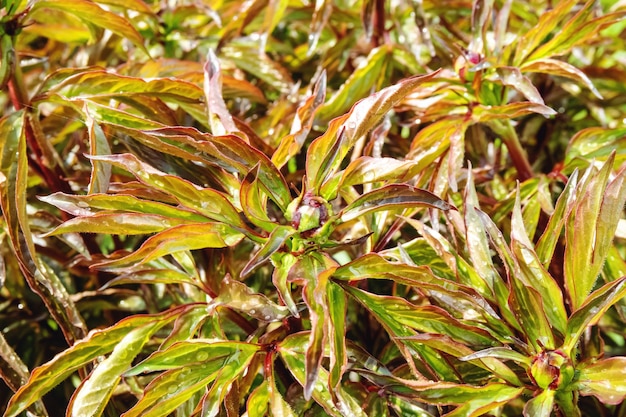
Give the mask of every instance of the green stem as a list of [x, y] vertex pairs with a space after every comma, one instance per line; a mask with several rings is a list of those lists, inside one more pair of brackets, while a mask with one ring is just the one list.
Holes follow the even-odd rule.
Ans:
[[533, 170], [528, 160], [525, 152], [520, 142], [517, 134], [510, 120], [501, 121], [497, 120], [494, 120], [489, 123], [490, 128], [497, 134], [499, 135], [507, 148], [513, 163], [518, 173], [518, 179], [522, 182], [528, 180], [534, 176]]

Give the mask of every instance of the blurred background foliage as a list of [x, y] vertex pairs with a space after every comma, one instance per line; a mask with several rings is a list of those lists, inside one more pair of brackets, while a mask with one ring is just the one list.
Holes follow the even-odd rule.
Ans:
[[[8, 416], [28, 409], [39, 416], [68, 407], [70, 415], [178, 415], [419, 415], [568, 415], [625, 415], [625, 385], [613, 371], [624, 366], [626, 224], [623, 219], [626, 122], [626, 5], [623, 1], [400, 0], [290, 1], [3, 0], [0, 11], [1, 65], [2, 220], [0, 255], [0, 411], [4, 412], [15, 390], [31, 381], [12, 401]], [[173, 367], [159, 363], [159, 352], [175, 357], [180, 369], [205, 363], [191, 386], [168, 392]], [[608, 394], [595, 384], [602, 374], [610, 381]], [[136, 332], [136, 339], [123, 340], [124, 325]], [[113, 350], [128, 343], [128, 358]], [[46, 382], [44, 373], [52, 369], [58, 376]], [[98, 385], [107, 393], [88, 398]], [[98, 373], [100, 361], [115, 369]], [[215, 354], [225, 362], [203, 362]], [[560, 377], [575, 368], [577, 377]], [[230, 370], [218, 375], [212, 365]]]

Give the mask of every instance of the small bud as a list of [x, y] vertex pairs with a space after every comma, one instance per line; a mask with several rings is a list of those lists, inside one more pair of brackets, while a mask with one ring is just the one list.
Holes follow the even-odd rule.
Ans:
[[574, 369], [569, 358], [562, 351], [556, 350], [554, 351], [545, 351], [535, 356], [531, 364], [529, 375], [532, 381], [539, 387], [543, 389], [556, 389], [565, 387], [571, 382], [574, 375]]

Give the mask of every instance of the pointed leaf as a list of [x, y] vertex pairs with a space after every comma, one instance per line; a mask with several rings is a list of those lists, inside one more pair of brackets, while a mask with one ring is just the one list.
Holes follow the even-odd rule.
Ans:
[[482, 329], [462, 323], [440, 308], [433, 306], [416, 306], [402, 298], [389, 296], [381, 296], [365, 292], [356, 288], [344, 286], [348, 293], [353, 296], [375, 315], [380, 322], [388, 325], [390, 329], [398, 329], [400, 333], [392, 334], [394, 336], [412, 336], [411, 332], [405, 331], [407, 327], [423, 333], [429, 333], [446, 335], [456, 341], [473, 346], [491, 346], [494, 342], [492, 337]]
[[74, 216], [84, 217], [91, 216], [101, 213], [124, 212], [139, 213], [160, 216], [165, 218], [176, 219], [191, 222], [200, 222], [207, 221], [208, 217], [202, 216], [194, 212], [169, 205], [163, 203], [140, 199], [130, 195], [120, 194], [114, 195], [102, 194], [80, 195], [75, 195], [60, 193], [55, 193], [48, 196], [39, 197], [39, 199], [60, 209]]
[[343, 173], [338, 187], [350, 186], [358, 184], [363, 184], [389, 180], [396, 182], [401, 182], [412, 177], [417, 173], [415, 161], [404, 161], [393, 158], [375, 158], [366, 156], [362, 156], [351, 162]]
[[107, 156], [91, 157], [95, 159], [108, 162], [114, 165], [127, 170], [143, 183], [149, 186], [165, 192], [177, 198], [182, 205], [209, 218], [243, 230], [247, 228], [236, 210], [223, 194], [211, 189], [202, 189], [179, 177], [166, 174], [141, 161], [132, 154], [120, 154]]
[[521, 274], [529, 285], [540, 294], [544, 312], [549, 321], [551, 326], [562, 334], [566, 331], [567, 314], [561, 289], [554, 279], [542, 265], [533, 249], [533, 245], [530, 240], [525, 230], [521, 212], [519, 192], [518, 192], [511, 222], [511, 247]]
[[582, 71], [576, 67], [566, 62], [553, 59], [545, 58], [522, 65], [520, 69], [523, 72], [534, 72], [554, 75], [560, 77], [568, 78], [578, 82], [586, 87], [599, 99], [604, 99], [601, 95], [587, 75]]
[[28, 156], [24, 126], [24, 111], [17, 111], [0, 120], [1, 153], [0, 166], [0, 203], [5, 224], [4, 227], [11, 241], [11, 247], [29, 287], [41, 298], [51, 316], [61, 329], [68, 343], [72, 343], [76, 340], [82, 338], [87, 332], [84, 322], [64, 285], [51, 267], [38, 258], [29, 224], [27, 209], [27, 190], [29, 177]]
[[11, 399], [5, 414], [8, 417], [16, 416], [27, 407], [68, 377], [75, 371], [101, 356], [110, 353], [125, 336], [133, 330], [156, 323], [165, 324], [186, 310], [197, 308], [197, 306], [185, 306], [156, 315], [137, 315], [122, 320], [113, 326], [103, 330], [95, 330], [90, 332], [88, 336], [57, 355], [50, 361], [33, 370], [27, 383], [19, 389]]
[[544, 101], [540, 94], [529, 78], [522, 74], [519, 68], [515, 67], [500, 67], [496, 70], [502, 83], [506, 86], [511, 87], [519, 92], [530, 102], [545, 105]]
[[524, 417], [551, 417], [554, 406], [555, 391], [551, 390], [544, 390], [529, 401], [525, 404], [523, 412]]
[[453, 206], [428, 191], [405, 184], [392, 184], [380, 188], [365, 194], [360, 197], [343, 210], [341, 214], [341, 221], [345, 222], [353, 220], [366, 214], [375, 211], [383, 210], [402, 209], [413, 207], [423, 207], [423, 206], [440, 209], [445, 211], [455, 208]]
[[121, 258], [103, 262], [91, 265], [95, 268], [111, 271], [130, 266], [146, 263], [166, 255], [185, 250], [191, 250], [207, 248], [221, 248], [237, 244], [244, 236], [230, 227], [220, 223], [202, 223], [200, 224], [187, 224], [173, 227], [148, 238], [137, 251]]
[[254, 255], [248, 262], [242, 270], [240, 274], [243, 278], [250, 273], [257, 267], [268, 260], [275, 253], [280, 249], [281, 249], [289, 237], [293, 236], [297, 232], [290, 226], [276, 226], [265, 243]]
[[204, 67], [204, 92], [207, 103], [208, 118], [211, 126], [211, 130], [214, 135], [220, 135], [237, 132], [238, 130], [234, 122], [232, 117], [227, 108], [222, 95], [221, 72], [220, 65], [217, 57], [213, 51], [209, 50]]
[[183, 224], [196, 223], [183, 220], [154, 215], [133, 213], [113, 213], [101, 212], [91, 216], [85, 217], [78, 217], [71, 219], [44, 235], [49, 236], [66, 233], [102, 233], [127, 235], [146, 234], [158, 232]]
[[543, 104], [530, 102], [517, 102], [499, 106], [477, 106], [472, 109], [472, 120], [475, 122], [487, 122], [500, 119], [512, 119], [529, 114], [536, 113], [546, 116], [550, 116], [558, 113], [551, 108]]
[[86, 0], [57, 1], [51, 0], [39, 0], [34, 2], [30, 12], [31, 17], [37, 13], [45, 13], [45, 9], [54, 9], [59, 10], [74, 16], [87, 23], [105, 28], [118, 35], [123, 39], [128, 39], [141, 49], [147, 54], [148, 53], [143, 44], [143, 39], [137, 30], [132, 26], [128, 20], [118, 15], [108, 11], [100, 7], [94, 2]]
[[339, 90], [334, 94], [330, 98], [320, 109], [318, 113], [319, 119], [325, 121], [330, 119], [347, 111], [355, 101], [363, 98], [374, 88], [380, 85], [381, 81], [381, 74], [384, 74], [384, 68], [388, 63], [388, 61], [391, 56], [391, 51], [387, 44], [379, 47], [372, 49], [366, 59], [363, 60], [359, 66], [341, 86]]
[[[89, 135], [90, 155], [107, 155], [112, 153], [107, 139], [100, 125], [96, 123], [90, 115], [88, 111], [86, 111], [87, 119], [86, 119]], [[108, 190], [111, 174], [111, 166], [98, 161], [93, 161], [92, 166], [92, 170], [88, 190], [89, 194], [98, 193], [104, 193]]]
[[329, 329], [330, 361], [329, 386], [336, 389], [341, 382], [341, 378], [344, 373], [347, 366], [346, 339], [346, 319], [347, 303], [346, 296], [342, 288], [333, 282], [329, 281], [326, 288], [327, 292], [328, 306]]
[[326, 74], [324, 71], [316, 82], [312, 95], [307, 98], [305, 102], [300, 105], [296, 112], [289, 135], [281, 139], [280, 144], [272, 156], [272, 162], [280, 169], [292, 157], [298, 154], [304, 144], [307, 137], [312, 128], [315, 117], [320, 106], [324, 103], [326, 91]]
[[392, 86], [385, 88], [374, 94], [356, 103], [346, 115], [337, 118], [331, 122], [325, 134], [316, 139], [309, 148], [307, 154], [307, 190], [317, 190], [327, 178], [334, 174], [349, 151], [358, 139], [376, 126], [380, 121], [392, 108], [420, 85], [431, 80], [438, 75], [438, 71], [426, 75], [405, 79]]
[[580, 190], [575, 204], [566, 224], [566, 243], [564, 267], [565, 282], [573, 309], [579, 308], [594, 286], [605, 260], [614, 237], [621, 211], [626, 201], [626, 166], [621, 170], [614, 179], [610, 180], [614, 157], [614, 153], [605, 163], [602, 169], [592, 177], [584, 190]]
[[141, 351], [152, 335], [166, 323], [163, 322], [153, 322], [131, 330], [117, 343], [109, 356], [97, 365], [91, 374], [79, 387], [72, 398], [69, 406], [72, 416], [101, 416], [114, 390], [120, 381], [123, 372], [127, 370], [135, 358]]
[[562, 348], [568, 355], [572, 352], [586, 328], [597, 323], [610, 307], [626, 295], [626, 275], [624, 277], [606, 284], [591, 294], [584, 302], [579, 309], [574, 312], [569, 319], [564, 343]]

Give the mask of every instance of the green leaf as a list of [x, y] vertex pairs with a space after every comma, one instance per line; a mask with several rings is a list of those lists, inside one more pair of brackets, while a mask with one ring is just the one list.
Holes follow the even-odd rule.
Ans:
[[595, 87], [592, 82], [586, 74], [575, 66], [563, 61], [546, 58], [523, 64], [519, 69], [523, 72], [531, 72], [548, 74], [571, 79], [585, 86], [599, 99], [603, 99], [599, 91]]
[[549, 267], [563, 228], [567, 219], [567, 212], [572, 205], [576, 196], [578, 181], [578, 171], [575, 171], [569, 178], [565, 187], [558, 198], [556, 205], [542, 236], [539, 239], [535, 248], [537, 256], [545, 268]]
[[[525, 230], [521, 212], [519, 191], [518, 193], [511, 223], [511, 245], [513, 254], [516, 260], [516, 265], [519, 269], [519, 276], [524, 278], [524, 281], [540, 295], [543, 311], [551, 327], [563, 334], [565, 334], [567, 320], [567, 314], [561, 289], [558, 284], [541, 263]], [[544, 327], [543, 331], [550, 331]]]
[[347, 222], [363, 216], [365, 214], [381, 210], [404, 209], [414, 207], [428, 207], [440, 209], [445, 211], [455, 208], [451, 205], [430, 192], [422, 189], [416, 188], [407, 184], [391, 184], [364, 194], [341, 211], [340, 218], [342, 222]]
[[156, 233], [183, 224], [195, 224], [195, 222], [191, 222], [180, 219], [170, 218], [158, 215], [134, 213], [113, 213], [101, 212], [90, 216], [84, 217], [78, 217], [71, 219], [44, 235], [49, 236], [66, 233], [103, 233], [129, 235]]
[[305, 370], [304, 396], [306, 400], [310, 399], [318, 379], [325, 346], [329, 337], [327, 327], [324, 319], [328, 314], [328, 307], [327, 286], [329, 282], [329, 278], [335, 270], [333, 263], [327, 256], [317, 256], [312, 255], [306, 256], [302, 259], [303, 267], [307, 272], [305, 287], [303, 293], [303, 298], [309, 310], [311, 325], [311, 329], [308, 347], [306, 353]]
[[90, 332], [88, 336], [62, 352], [45, 364], [38, 367], [32, 371], [28, 382], [19, 389], [11, 399], [7, 408], [5, 415], [9, 417], [17, 416], [31, 404], [37, 400], [69, 376], [75, 371], [101, 356], [108, 354], [123, 340], [125, 336], [134, 330], [157, 323], [164, 325], [174, 319], [183, 312], [192, 309], [206, 307], [190, 306], [184, 306], [156, 315], [137, 315], [129, 318], [123, 319], [113, 326], [103, 330], [95, 330]]
[[131, 25], [127, 19], [106, 10], [100, 7], [94, 2], [86, 0], [38, 0], [34, 2], [30, 12], [31, 17], [35, 17], [39, 13], [45, 13], [47, 9], [55, 9], [74, 16], [86, 23], [102, 27], [118, 35], [123, 39], [127, 39], [137, 46], [148, 55], [149, 55], [143, 44], [143, 39], [136, 29]]
[[316, 81], [313, 92], [298, 108], [293, 120], [290, 134], [282, 138], [277, 148], [272, 156], [272, 162], [280, 169], [289, 159], [298, 154], [303, 146], [312, 127], [315, 117], [320, 106], [324, 103], [326, 91], [326, 74], [324, 71]]
[[237, 244], [244, 236], [230, 227], [220, 223], [202, 223], [198, 224], [187, 224], [173, 227], [148, 238], [138, 250], [126, 256], [94, 264], [92, 267], [110, 271], [121, 269], [130, 266], [147, 263], [160, 257], [180, 251], [208, 248], [221, 248]]
[[196, 392], [206, 387], [211, 381], [216, 380], [209, 392], [212, 401], [217, 399], [217, 405], [223, 398], [223, 387], [239, 376], [247, 367], [255, 353], [259, 350], [259, 346], [251, 343], [214, 341], [200, 339], [175, 343], [165, 350], [155, 352], [128, 372], [125, 376], [136, 375], [145, 372], [167, 370], [153, 380], [146, 388], [143, 396], [136, 405], [123, 415], [124, 417], [145, 416], [161, 416], [167, 414], [186, 401]]
[[87, 332], [85, 325], [81, 316], [63, 284], [52, 268], [38, 258], [30, 227], [27, 210], [27, 191], [29, 175], [28, 166], [28, 154], [25, 133], [25, 120], [23, 111], [17, 111], [0, 120], [1, 153], [0, 168], [0, 203], [2, 210], [4, 222], [4, 227], [10, 239], [13, 252], [19, 264], [19, 267], [29, 286], [42, 300], [51, 316], [60, 327], [68, 343], [72, 343], [76, 340], [84, 337]]
[[391, 49], [386, 44], [385, 45], [372, 49], [367, 57], [341, 86], [320, 109], [317, 116], [320, 120], [325, 121], [345, 112], [350, 108], [355, 101], [363, 98], [374, 88], [379, 87], [382, 81], [380, 75], [385, 73], [384, 69], [388, 62], [391, 55]]
[[141, 182], [173, 196], [185, 207], [211, 219], [222, 222], [245, 231], [247, 227], [240, 217], [238, 212], [223, 194], [217, 191], [205, 188], [201, 189], [188, 181], [176, 176], [166, 174], [141, 161], [132, 154], [120, 154], [116, 155], [92, 157], [94, 159], [104, 161], [129, 171]]
[[[336, 404], [333, 400], [333, 395], [330, 393], [328, 385], [329, 377], [328, 372], [321, 365], [318, 370], [318, 374], [317, 378], [314, 382], [314, 387], [312, 391], [312, 398], [323, 407], [325, 412], [334, 417], [353, 416], [366, 417], [359, 403], [340, 386], [335, 389], [335, 394], [339, 400]], [[308, 350], [309, 336], [308, 332], [302, 332], [287, 336], [278, 346], [278, 351], [281, 358], [292, 375], [301, 385], [305, 386], [305, 359], [304, 350]]]
[[223, 58], [230, 61], [239, 68], [262, 80], [270, 86], [282, 93], [288, 94], [292, 90], [293, 82], [291, 78], [290, 72], [279, 63], [271, 59], [269, 55], [259, 51], [257, 45], [248, 45], [232, 42], [220, 49], [221, 55]]
[[392, 331], [392, 336], [413, 336], [412, 332], [405, 331], [407, 327], [423, 333], [439, 334], [448, 336], [454, 340], [472, 346], [491, 346], [494, 342], [493, 338], [486, 332], [480, 328], [465, 324], [451, 316], [444, 310], [438, 307], [428, 305], [424, 306], [416, 306], [402, 298], [390, 296], [381, 296], [365, 292], [356, 288], [342, 285], [346, 291], [360, 302], [382, 323], [388, 326]]
[[516, 398], [523, 392], [524, 387], [513, 387], [500, 383], [491, 383], [481, 386], [476, 386], [446, 382], [418, 381], [403, 379], [391, 376], [376, 375], [365, 371], [360, 371], [365, 377], [374, 381], [387, 391], [399, 393], [404, 396], [412, 397], [429, 404], [438, 405], [461, 405], [446, 416], [479, 416]]
[[626, 396], [626, 379], [624, 375], [626, 367], [626, 357], [619, 356], [600, 360], [592, 364], [584, 363], [578, 366], [579, 373], [576, 385], [581, 395], [592, 395], [599, 399], [604, 404], [616, 405], [622, 402]]
[[262, 191], [262, 184], [258, 181], [259, 165], [256, 165], [244, 178], [241, 184], [240, 195], [241, 207], [248, 220], [255, 225], [268, 232], [272, 232], [279, 226], [268, 217], [267, 210], [267, 199]]
[[71, 411], [72, 416], [101, 416], [114, 390], [120, 381], [123, 373], [130, 367], [132, 362], [155, 332], [166, 323], [157, 321], [130, 330], [117, 344], [109, 356], [97, 365], [90, 375], [79, 387], [72, 398], [68, 407]]
[[571, 138], [567, 148], [565, 162], [566, 168], [571, 169], [576, 166], [577, 159], [583, 158], [587, 161], [593, 159], [600, 161], [607, 160], [614, 151], [616, 154], [615, 162], [619, 165], [626, 160], [626, 128], [616, 128], [612, 129], [601, 127], [590, 127], [579, 131]]
[[133, 272], [116, 277], [106, 283], [102, 289], [117, 285], [134, 284], [187, 284], [202, 288], [202, 283], [193, 277], [185, 273], [171, 269], [152, 269], [148, 270], [145, 270]]
[[621, 21], [626, 13], [622, 11], [603, 15], [594, 19], [590, 19], [594, 3], [592, 0], [587, 2], [576, 14], [576, 15], [557, 31], [554, 37], [533, 51], [528, 57], [528, 61], [546, 58], [553, 56], [567, 54], [573, 47], [596, 39], [601, 30], [615, 23]]
[[347, 366], [346, 339], [346, 322], [347, 302], [345, 293], [342, 288], [330, 280], [326, 287], [328, 303], [330, 361], [329, 386], [335, 389], [341, 384], [341, 378], [345, 371]]
[[292, 254], [287, 252], [275, 252], [270, 258], [274, 268], [272, 275], [272, 282], [276, 289], [279, 297], [294, 317], [300, 317], [299, 312], [291, 292], [291, 284], [289, 281], [290, 270], [299, 262], [298, 258]]
[[[473, 176], [468, 170], [468, 179], [465, 190], [464, 211], [464, 218], [466, 233], [467, 248], [470, 256], [471, 264], [486, 285], [478, 285], [474, 287], [487, 299], [491, 299], [499, 294], [498, 287], [503, 287], [501, 279], [494, 266], [485, 227], [478, 214], [479, 203], [474, 184]], [[501, 303], [506, 296], [502, 295], [499, 300]]]
[[517, 118], [526, 115], [536, 113], [546, 116], [556, 115], [558, 113], [551, 108], [543, 104], [531, 102], [516, 102], [499, 106], [486, 106], [480, 105], [472, 108], [472, 120], [476, 123], [483, 122], [488, 122], [503, 119], [507, 120]]
[[510, 48], [516, 48], [513, 63], [516, 67], [525, 63], [528, 57], [559, 25], [572, 8], [579, 1], [575, 0], [565, 0], [557, 3], [553, 9], [546, 11], [539, 16], [539, 21], [528, 30], [519, 40], [517, 44], [511, 44]]
[[404, 161], [393, 158], [377, 158], [365, 156], [361, 156], [350, 163], [342, 175], [338, 188], [359, 184], [363, 184], [391, 180], [394, 182], [401, 182], [415, 176], [417, 172], [415, 161]]
[[[492, 373], [497, 377], [513, 385], [518, 386], [522, 385], [517, 375], [499, 359], [509, 359], [521, 357], [525, 360], [528, 358], [508, 348], [489, 348], [478, 352], [474, 352], [468, 347], [461, 343], [455, 341], [447, 336], [432, 334], [419, 334], [414, 336], [398, 339], [405, 340], [410, 340], [419, 344], [423, 344], [456, 358], [461, 361], [467, 361], [478, 367], [485, 369]], [[501, 350], [511, 354], [503, 358], [497, 356]]]
[[117, 212], [132, 213], [139, 213], [159, 216], [164, 218], [177, 219], [189, 222], [201, 222], [206, 221], [210, 218], [185, 209], [158, 202], [140, 199], [131, 195], [120, 194], [114, 195], [101, 194], [81, 195], [73, 195], [58, 192], [45, 197], [39, 197], [39, 199], [60, 209], [74, 216], [80, 216], [84, 217], [93, 215]]
[[547, 389], [541, 392], [525, 404], [523, 412], [524, 417], [551, 417], [554, 406], [555, 391]]
[[610, 307], [626, 295], [626, 276], [608, 283], [592, 293], [585, 299], [583, 304], [573, 313], [569, 319], [564, 343], [562, 348], [568, 355], [572, 352], [586, 328], [597, 323]]
[[613, 154], [597, 174], [593, 175], [588, 182], [584, 184], [585, 188], [580, 190], [565, 227], [566, 233], [566, 242], [564, 266], [565, 282], [573, 309], [578, 309], [593, 288], [609, 251], [622, 210], [626, 201], [626, 188], [624, 184], [626, 176], [626, 167], [620, 170], [614, 178], [610, 179], [614, 158]]
[[385, 115], [397, 104], [421, 84], [429, 81], [438, 75], [437, 71], [426, 75], [405, 79], [372, 95], [356, 103], [348, 113], [333, 120], [324, 134], [311, 143], [307, 152], [307, 164], [306, 168], [307, 184], [306, 189], [310, 191], [319, 190], [323, 183], [337, 171], [348, 152], [359, 138], [367, 133], [376, 126]]
[[277, 225], [270, 235], [265, 243], [251, 258], [241, 271], [240, 275], [244, 277], [250, 274], [254, 269], [268, 260], [275, 253], [280, 249], [281, 249], [287, 240], [297, 232], [290, 226]]

